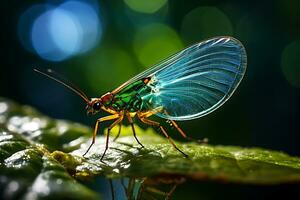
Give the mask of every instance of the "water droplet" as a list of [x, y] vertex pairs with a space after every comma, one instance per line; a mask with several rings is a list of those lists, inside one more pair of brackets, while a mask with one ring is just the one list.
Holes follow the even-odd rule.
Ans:
[[8, 107], [7, 103], [1, 102], [0, 103], [0, 114], [1, 114], [7, 111], [8, 109]]

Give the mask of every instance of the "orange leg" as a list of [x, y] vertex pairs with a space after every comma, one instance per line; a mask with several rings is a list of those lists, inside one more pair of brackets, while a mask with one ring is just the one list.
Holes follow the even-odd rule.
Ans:
[[209, 139], [205, 138], [202, 140], [198, 140], [190, 137], [185, 134], [184, 132], [178, 125], [175, 121], [171, 120], [170, 121], [171, 125], [174, 126], [181, 135], [188, 140], [195, 141], [199, 143], [206, 143], [209, 141], [207, 140]]
[[125, 115], [121, 114], [123, 115], [120, 115], [118, 119], [111, 124], [108, 128], [106, 138], [106, 144], [105, 149], [101, 157], [100, 161], [102, 161], [107, 150], [108, 149], [109, 137], [111, 129], [118, 124], [123, 120], [123, 116]]
[[147, 119], [145, 116], [149, 116], [153, 115], [153, 112], [146, 112], [148, 113], [143, 113], [142, 117], [140, 113], [137, 113], [137, 114], [139, 118], [143, 123], [148, 124], [150, 125], [159, 127], [162, 132], [174, 148], [184, 155], [186, 157], [188, 157], [188, 155], [186, 154], [178, 148], [170, 137], [165, 130], [160, 124], [160, 123]]
[[104, 117], [98, 119], [95, 126], [93, 134], [92, 142], [85, 153], [82, 155], [84, 156], [86, 155], [95, 142], [95, 139], [98, 131], [99, 125], [102, 122], [111, 120], [116, 119], [121, 117], [121, 115], [119, 114], [115, 114], [113, 115], [112, 115]]
[[118, 132], [116, 136], [113, 140], [115, 142], [118, 138], [120, 136], [122, 125], [122, 123], [119, 123], [119, 128]]
[[140, 142], [136, 136], [136, 134], [133, 121], [131, 115], [130, 117], [130, 113], [128, 112], [126, 112], [126, 115], [130, 124], [131, 125], [134, 137], [138, 143], [142, 148], [144, 148], [143, 144]]
[[169, 200], [173, 194], [177, 187], [177, 184], [175, 184], [167, 194], [165, 198], [165, 200]]
[[162, 107], [158, 107], [150, 111], [146, 112], [137, 112], [138, 117], [141, 118], [147, 118], [159, 112], [164, 108]]
[[175, 121], [171, 120], [170, 121], [170, 122], [177, 130], [184, 138], [188, 138], [188, 137], [184, 132], [178, 125]]
[[118, 114], [118, 112], [114, 110], [107, 108], [106, 109], [103, 105], [101, 108], [101, 109], [106, 112], [113, 115], [116, 114]]

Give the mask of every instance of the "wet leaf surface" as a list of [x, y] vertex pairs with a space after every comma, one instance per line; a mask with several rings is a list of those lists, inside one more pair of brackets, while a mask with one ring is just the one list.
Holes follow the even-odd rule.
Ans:
[[[104, 174], [110, 177], [157, 177], [155, 176], [175, 177], [179, 176], [196, 180], [215, 180], [225, 182], [229, 182], [259, 184], [273, 184], [287, 182], [300, 182], [300, 159], [296, 157], [291, 157], [284, 153], [256, 148], [247, 148], [228, 146], [214, 146], [203, 144], [192, 143], [184, 144], [177, 143], [177, 146], [190, 156], [186, 159], [168, 143], [165, 138], [161, 137], [151, 129], [145, 131], [137, 127], [138, 137], [146, 148], [141, 148], [133, 138], [130, 127], [125, 127], [122, 132], [123, 136], [119, 138], [117, 143], [110, 142], [110, 148], [104, 158], [104, 163], [99, 161], [105, 146], [105, 137], [98, 137], [96, 143], [81, 164], [76, 167], [77, 176], [89, 176], [90, 172], [93, 174]], [[71, 153], [73, 155], [79, 156], [84, 153], [90, 141], [88, 141], [82, 148]]]
[[[68, 172], [63, 165], [53, 158], [47, 148], [52, 149], [57, 148], [58, 144], [66, 144], [65, 141], [69, 142], [65, 137], [62, 141], [57, 138], [65, 133], [63, 130], [57, 131], [56, 128], [64, 127], [63, 122], [53, 121], [46, 117], [42, 116], [34, 110], [28, 107], [21, 107], [11, 102], [1, 99], [0, 104], [0, 135], [0, 199], [28, 199], [32, 200], [37, 199], [100, 199], [98, 195], [75, 180]], [[45, 145], [37, 143], [46, 140], [46, 138], [51, 138], [52, 143], [48, 141]], [[66, 148], [70, 148], [67, 144]]]

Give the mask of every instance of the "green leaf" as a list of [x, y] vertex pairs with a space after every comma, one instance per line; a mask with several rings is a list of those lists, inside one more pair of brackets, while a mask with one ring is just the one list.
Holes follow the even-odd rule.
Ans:
[[[177, 178], [241, 183], [260, 184], [276, 184], [290, 182], [300, 182], [300, 159], [281, 152], [266, 150], [259, 148], [248, 148], [228, 146], [216, 146], [193, 143], [182, 143], [176, 142], [177, 146], [190, 156], [185, 158], [169, 144], [167, 140], [151, 128], [144, 130], [136, 126], [137, 136], [146, 148], [141, 148], [134, 139], [131, 128], [123, 126], [121, 135], [116, 142], [111, 141], [118, 131], [113, 129], [108, 150], [102, 163], [100, 159], [105, 147], [105, 136], [97, 136], [95, 144], [85, 158], [81, 157], [91, 143], [92, 130], [82, 125], [62, 120], [53, 120], [41, 114], [29, 106], [21, 106], [6, 99], [0, 99], [0, 158], [1, 164], [0, 181], [1, 185], [0, 198], [12, 196], [17, 197], [33, 197], [37, 199], [50, 198], [55, 195], [58, 199], [62, 199], [72, 193], [74, 199], [84, 198], [95, 199], [100, 197], [79, 183], [74, 179], [83, 179], [101, 175], [111, 178], [129, 178], [168, 179]], [[48, 187], [39, 188], [43, 184]], [[63, 189], [60, 184], [64, 185]]]
[[[59, 199], [100, 199], [100, 197], [95, 193], [76, 181], [60, 163], [52, 157], [46, 147], [56, 148], [57, 144], [52, 144], [44, 145], [36, 143], [36, 141], [42, 141], [49, 137], [54, 141], [58, 141], [59, 133], [63, 131], [49, 131], [54, 134], [49, 134], [40, 127], [46, 126], [48, 131], [55, 128], [59, 128], [60, 122], [53, 121], [41, 115], [29, 107], [20, 107], [13, 103], [2, 99], [0, 101], [0, 189], [0, 199]], [[43, 135], [43, 137], [38, 137], [38, 135]]]
[[[275, 184], [287, 182], [300, 182], [300, 159], [296, 157], [292, 157], [284, 153], [256, 148], [247, 148], [228, 146], [215, 146], [193, 143], [183, 144], [177, 143], [177, 146], [190, 156], [186, 158], [171, 146], [165, 138], [161, 137], [150, 128], [145, 131], [136, 126], [139, 139], [146, 148], [141, 148], [134, 139], [130, 127], [122, 128], [122, 135], [116, 143], [112, 142], [108, 143], [110, 147], [105, 156], [104, 163], [99, 161], [105, 146], [105, 137], [97, 137], [96, 143], [81, 164], [76, 167], [77, 175], [98, 174], [103, 174], [112, 178], [121, 177], [178, 177], [178, 176], [196, 180], [215, 180], [225, 182], [247, 183], [254, 184]], [[90, 142], [89, 140], [84, 147], [71, 153], [72, 155], [81, 156], [85, 151]]]

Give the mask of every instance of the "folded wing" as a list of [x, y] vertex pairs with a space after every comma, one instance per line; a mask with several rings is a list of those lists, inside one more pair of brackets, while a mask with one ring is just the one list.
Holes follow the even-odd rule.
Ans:
[[245, 50], [242, 44], [236, 39], [229, 37], [217, 37], [191, 46], [184, 50], [174, 55], [160, 64], [137, 76], [137, 77], [146, 76], [151, 76], [151, 80], [148, 85], [151, 89], [151, 92], [140, 94], [149, 107], [149, 109], [154, 109], [158, 107], [163, 107], [157, 115], [165, 119], [180, 120], [188, 120], [198, 118], [210, 113], [222, 105], [234, 92], [241, 80], [245, 72], [247, 59]]

